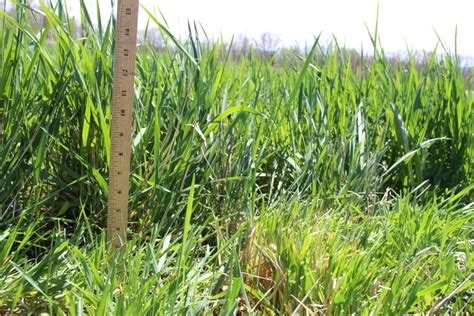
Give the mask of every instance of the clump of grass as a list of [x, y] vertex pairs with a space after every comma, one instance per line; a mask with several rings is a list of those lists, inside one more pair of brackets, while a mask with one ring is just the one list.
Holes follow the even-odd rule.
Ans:
[[59, 315], [106, 314], [112, 313], [125, 314], [145, 314], [149, 315], [181, 313], [185, 311], [193, 313], [211, 313], [221, 306], [226, 292], [214, 289], [225, 271], [212, 266], [212, 254], [216, 254], [215, 250], [205, 245], [205, 238], [199, 236], [199, 230], [190, 230], [186, 244], [177, 232], [161, 237], [157, 235], [158, 230], [152, 230], [149, 242], [135, 238], [127, 244], [127, 251], [113, 254], [106, 245], [105, 234], [99, 235], [97, 239], [85, 246], [78, 247], [74, 242], [70, 242], [59, 232], [55, 232], [55, 242], [48, 249], [44, 249], [44, 254], [40, 259], [32, 261], [17, 255], [19, 249], [8, 251], [7, 247], [11, 241], [35, 242], [33, 236], [17, 238], [18, 229], [12, 229], [5, 232], [0, 241], [2, 248], [2, 274], [0, 278], [0, 310], [2, 314], [11, 312], [29, 314], [43, 312]]
[[[114, 40], [114, 18], [100, 16], [94, 22], [83, 2], [80, 11], [82, 29], [80, 38], [63, 2], [34, 9], [26, 2], [18, 2], [14, 17], [1, 11], [0, 62], [0, 296], [1, 313], [19, 310], [33, 313], [44, 310], [69, 314], [139, 311], [144, 314], [193, 312], [226, 314], [237, 311], [349, 313], [354, 312], [424, 312], [461, 282], [472, 267], [472, 191], [474, 156], [473, 96], [454, 55], [427, 55], [421, 68], [413, 58], [407, 63], [395, 63], [378, 50], [370, 60], [362, 53], [357, 55], [336, 45], [323, 49], [318, 42], [303, 57], [292, 51], [281, 51], [268, 58], [251, 49], [237, 60], [231, 59], [231, 49], [222, 42], [210, 43], [199, 39], [200, 33], [190, 27], [189, 39], [181, 43], [153, 15], [151, 20], [161, 29], [165, 45], [158, 50], [146, 38], [138, 51], [135, 95], [130, 198], [130, 244], [126, 252], [116, 258], [107, 250], [102, 236], [105, 225]], [[469, 311], [469, 282], [447, 306], [454, 311]], [[42, 16], [45, 22], [38, 30], [31, 15]]]
[[[425, 200], [422, 204], [405, 195], [391, 200], [377, 200], [373, 214], [368, 215], [366, 211], [367, 204], [359, 200], [349, 205], [335, 201], [330, 208], [323, 206], [324, 202], [316, 200], [310, 203], [293, 200], [283, 204], [278, 203], [261, 216], [254, 228], [242, 258], [242, 269], [246, 276], [246, 284], [252, 299], [252, 312], [270, 310], [286, 314], [346, 314], [357, 313], [408, 314], [426, 311], [447, 296], [470, 275], [473, 264], [472, 245], [469, 241], [474, 209], [457, 204], [454, 196], [442, 201], [436, 198]], [[465, 284], [462, 289], [465, 293], [449, 304], [449, 310], [457, 313], [470, 312], [472, 308], [472, 281]], [[351, 213], [350, 220], [346, 219], [346, 212]]]

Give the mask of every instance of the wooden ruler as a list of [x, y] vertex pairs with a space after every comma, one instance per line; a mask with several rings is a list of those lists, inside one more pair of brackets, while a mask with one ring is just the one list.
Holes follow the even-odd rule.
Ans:
[[118, 0], [116, 31], [116, 39], [113, 84], [110, 158], [108, 214], [107, 227], [107, 239], [113, 247], [120, 247], [125, 244], [127, 235], [129, 179], [131, 150], [132, 118], [132, 106], [134, 98], [134, 83], [136, 52], [137, 28], [139, 0]]

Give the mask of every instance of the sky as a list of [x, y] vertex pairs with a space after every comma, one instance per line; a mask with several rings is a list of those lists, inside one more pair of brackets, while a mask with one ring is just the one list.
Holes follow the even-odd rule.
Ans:
[[[166, 19], [170, 29], [175, 35], [182, 36], [186, 35], [188, 21], [195, 21], [202, 24], [208, 35], [214, 38], [221, 36], [228, 40], [234, 35], [242, 35], [258, 40], [262, 33], [270, 33], [279, 38], [281, 46], [291, 46], [296, 43], [302, 46], [306, 43], [311, 44], [315, 36], [321, 33], [323, 41], [329, 41], [334, 35], [342, 46], [360, 49], [371, 47], [366, 24], [372, 32], [375, 28], [377, 5], [379, 5], [379, 33], [382, 45], [386, 52], [403, 53], [408, 50], [429, 51], [434, 49], [438, 41], [437, 32], [447, 47], [454, 51], [455, 33], [456, 25], [458, 30], [457, 43], [458, 53], [464, 56], [474, 58], [474, 0], [290, 0], [141, 0], [140, 3], [151, 11], [159, 9]], [[110, 0], [99, 0], [104, 15], [110, 12]], [[140, 12], [140, 25], [144, 26], [147, 19], [146, 12]], [[76, 7], [80, 0], [67, 0], [68, 5]], [[95, 8], [95, 0], [84, 0], [92, 4], [89, 8]]]

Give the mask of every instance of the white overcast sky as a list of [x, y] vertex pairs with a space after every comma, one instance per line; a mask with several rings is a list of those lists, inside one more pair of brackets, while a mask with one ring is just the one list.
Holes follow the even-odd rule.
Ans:
[[[380, 7], [379, 20], [379, 33], [383, 48], [388, 52], [406, 52], [406, 48], [417, 50], [433, 50], [437, 43], [436, 30], [447, 46], [454, 50], [455, 27], [458, 26], [458, 52], [465, 56], [474, 57], [474, 0], [290, 0], [141, 0], [140, 3], [149, 9], [159, 8], [165, 16], [171, 30], [175, 35], [182, 36], [186, 34], [188, 20], [200, 22], [208, 34], [215, 38], [221, 35], [227, 40], [233, 35], [244, 35], [257, 40], [261, 34], [267, 32], [277, 35], [282, 45], [291, 45], [297, 42], [303, 46], [306, 40], [310, 43], [315, 36], [322, 32], [322, 39], [327, 40], [334, 35], [342, 45], [353, 48], [370, 47], [370, 40], [364, 24], [365, 22], [373, 32], [378, 2]], [[110, 11], [110, 0], [99, 0], [104, 14]], [[143, 26], [148, 17], [141, 11], [140, 20]], [[75, 7], [80, 0], [67, 0], [68, 5]], [[92, 9], [96, 0], [86, 0]]]

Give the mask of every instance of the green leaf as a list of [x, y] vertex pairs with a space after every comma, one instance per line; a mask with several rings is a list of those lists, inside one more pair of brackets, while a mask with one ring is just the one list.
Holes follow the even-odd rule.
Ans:
[[295, 84], [288, 100], [288, 104], [292, 104], [292, 103], [298, 94], [300, 87], [307, 72], [309, 68], [315, 51], [318, 46], [320, 35], [319, 35], [315, 41], [308, 55], [307, 56], [299, 75], [299, 76]]

